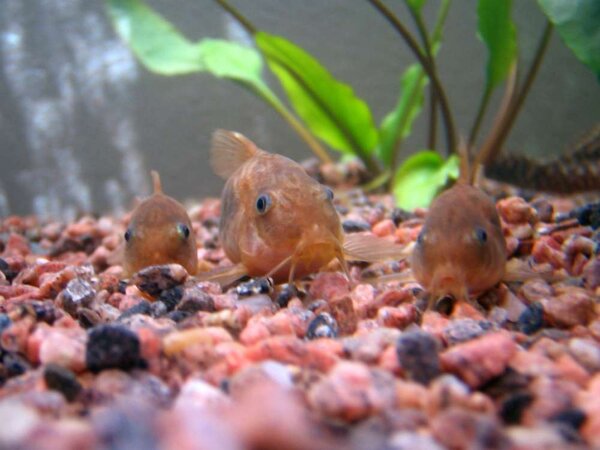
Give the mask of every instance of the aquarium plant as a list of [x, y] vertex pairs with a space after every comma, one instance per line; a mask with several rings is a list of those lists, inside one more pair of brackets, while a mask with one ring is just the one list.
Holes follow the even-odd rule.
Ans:
[[[371, 186], [387, 185], [394, 194], [397, 205], [406, 209], [427, 206], [440, 189], [459, 175], [459, 139], [451, 108], [437, 69], [436, 57], [442, 47], [444, 23], [451, 4], [451, 0], [438, 0], [436, 21], [429, 30], [423, 17], [423, 8], [427, 0], [403, 0], [407, 16], [415, 25], [417, 35], [412, 34], [401, 19], [380, 0], [366, 0], [395, 30], [417, 60], [401, 74], [398, 99], [393, 109], [377, 124], [367, 103], [356, 95], [349, 85], [335, 78], [320, 61], [285, 37], [274, 35], [258, 28], [225, 0], [215, 0], [241, 24], [254, 40], [254, 47], [223, 39], [205, 38], [193, 43], [142, 0], [107, 0], [108, 13], [118, 33], [148, 70], [166, 76], [206, 73], [232, 81], [251, 91], [273, 108], [295, 131], [322, 162], [331, 162], [332, 158], [325, 148], [360, 159], [371, 176]], [[478, 29], [473, 31], [486, 46], [488, 56], [484, 66], [486, 76], [477, 113], [462, 146], [471, 150], [481, 142], [476, 158], [477, 163], [488, 164], [498, 155], [515, 121], [539, 69], [554, 27], [566, 44], [600, 79], [600, 3], [596, 0], [537, 0], [547, 18], [531, 64], [525, 71], [519, 65], [517, 30], [511, 17], [513, 0], [477, 0]], [[401, 161], [402, 142], [411, 134], [413, 124], [424, 108], [428, 90], [428, 134], [424, 149]], [[485, 137], [479, 139], [482, 121], [488, 111], [489, 101], [494, 91], [504, 85], [503, 100]], [[264, 62], [279, 81], [287, 98], [287, 102], [278, 97], [265, 80], [263, 73]], [[438, 141], [439, 117], [444, 137], [443, 147]]]

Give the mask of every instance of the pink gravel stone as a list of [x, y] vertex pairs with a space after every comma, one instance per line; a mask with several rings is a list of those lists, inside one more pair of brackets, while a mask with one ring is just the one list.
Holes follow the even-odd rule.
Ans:
[[393, 378], [385, 372], [381, 372], [385, 379], [378, 382], [372, 372], [364, 364], [352, 362], [339, 362], [328, 376], [312, 387], [308, 394], [308, 401], [314, 409], [329, 417], [350, 422], [357, 421], [378, 413], [388, 406], [393, 405], [395, 392]]
[[379, 222], [373, 226], [372, 231], [376, 236], [381, 237], [389, 236], [395, 233], [396, 228], [393, 221], [390, 219], [386, 219], [380, 222]]
[[538, 263], [543, 263], [548, 262], [555, 268], [559, 269], [565, 266], [565, 257], [562, 251], [559, 243], [549, 236], [543, 236], [536, 240], [531, 253], [534, 259]]
[[268, 359], [272, 359], [284, 363], [291, 364], [323, 371], [327, 371], [336, 363], [338, 358], [327, 349], [306, 343], [295, 337], [283, 336], [275, 336], [263, 340], [252, 346], [248, 347], [245, 354], [248, 359], [252, 361], [260, 361]]
[[581, 429], [581, 433], [588, 443], [592, 445], [595, 448], [600, 448], [600, 373], [595, 375], [588, 385], [586, 390], [582, 391], [577, 394], [577, 404], [586, 414], [586, 420]]
[[548, 323], [554, 326], [562, 328], [567, 328], [582, 324], [586, 324], [595, 317], [595, 302], [585, 290], [571, 287], [567, 291], [555, 297], [542, 299], [541, 302], [544, 308], [544, 316]]
[[440, 356], [441, 363], [444, 370], [456, 374], [470, 386], [476, 388], [503, 372], [514, 354], [517, 350], [517, 346], [508, 333], [502, 331], [489, 334], [465, 343], [457, 345], [444, 352]]
[[497, 208], [500, 215], [505, 222], [513, 224], [528, 223], [535, 223], [537, 220], [537, 213], [534, 208], [529, 205], [522, 197], [511, 197], [498, 201]]
[[431, 423], [431, 431], [436, 440], [445, 446], [450, 449], [481, 449], [485, 448], [501, 450], [510, 450], [512, 447], [510, 441], [503, 431], [500, 425], [497, 421], [494, 416], [487, 416], [454, 407], [446, 410], [436, 416]]
[[377, 315], [377, 320], [382, 326], [403, 329], [416, 321], [417, 315], [416, 307], [412, 304], [406, 304], [398, 307], [383, 307], [378, 310]]
[[534, 400], [530, 406], [524, 411], [522, 418], [522, 423], [530, 426], [544, 422], [562, 412], [572, 407], [575, 394], [579, 391], [579, 387], [575, 383], [559, 378], [541, 377], [537, 377], [529, 384], [529, 391], [534, 395]]
[[310, 287], [309, 291], [312, 298], [317, 299], [323, 299], [328, 301], [334, 298], [344, 296], [350, 292], [350, 284], [344, 275], [338, 272], [320, 272], [315, 278]]
[[354, 306], [354, 304], [349, 295], [347, 295], [330, 300], [329, 305], [329, 310], [332, 316], [336, 321], [341, 335], [352, 335], [357, 329], [358, 318]]
[[87, 337], [87, 333], [82, 328], [76, 328], [66, 329], [54, 328], [44, 338], [39, 349], [39, 359], [42, 364], [54, 363], [67, 368], [75, 372], [82, 372], [86, 367], [85, 360]]
[[358, 284], [351, 293], [351, 296], [358, 318], [371, 318], [376, 314], [378, 305], [375, 304], [376, 288], [369, 284]]
[[569, 351], [578, 362], [590, 372], [593, 373], [600, 371], [600, 345], [598, 342], [591, 339], [574, 338], [569, 341], [568, 347]]

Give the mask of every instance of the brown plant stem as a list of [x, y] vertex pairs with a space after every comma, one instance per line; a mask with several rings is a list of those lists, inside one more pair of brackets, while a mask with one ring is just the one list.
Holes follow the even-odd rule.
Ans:
[[484, 94], [481, 99], [476, 118], [470, 132], [468, 143], [468, 148], [472, 148], [474, 146], [483, 118], [491, 97], [492, 89], [486, 87]]
[[499, 120], [497, 130], [493, 130], [481, 151], [484, 155], [480, 160], [481, 164], [486, 165], [493, 161], [501, 151], [503, 145], [518, 115], [535, 79], [548, 46], [553, 30], [553, 25], [548, 21], [540, 39], [536, 50], [534, 58], [524, 80], [523, 84], [516, 94], [512, 97], [511, 101]]
[[[435, 149], [437, 133], [437, 118], [436, 109], [438, 104], [438, 100], [435, 89], [430, 89], [429, 116], [428, 138], [427, 142], [428, 148], [432, 150]], [[417, 13], [413, 8], [409, 7], [409, 10], [415, 22], [427, 57], [434, 71], [437, 71], [436, 65], [431, 46], [431, 42], [421, 15]]]
[[[334, 162], [325, 149], [321, 144], [310, 132], [301, 121], [296, 118], [292, 112], [288, 109], [276, 98], [272, 98], [272, 96], [266, 95], [258, 90], [254, 91], [265, 100], [294, 130], [320, 160], [325, 163]], [[255, 35], [258, 29], [235, 8], [224, 0], [215, 0], [219, 5], [233, 17], [250, 35]]]
[[402, 37], [408, 46], [424, 69], [431, 82], [437, 97], [439, 98], [442, 115], [444, 120], [448, 153], [456, 153], [456, 134], [454, 122], [446, 95], [435, 69], [430, 63], [429, 59], [424, 55], [415, 39], [394, 14], [379, 0], [368, 0], [386, 19]]
[[230, 5], [227, 1], [223, 0], [215, 0], [221, 7], [235, 18], [249, 34], [254, 35], [259, 30], [247, 19], [234, 7]]

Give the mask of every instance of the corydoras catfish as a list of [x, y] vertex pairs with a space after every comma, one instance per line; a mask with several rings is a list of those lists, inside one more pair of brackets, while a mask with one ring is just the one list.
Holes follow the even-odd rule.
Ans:
[[235, 266], [223, 269], [218, 269], [205, 277], [226, 284], [246, 275], [272, 277], [275, 282], [293, 281], [320, 270], [334, 259], [338, 260], [344, 272], [348, 275], [346, 259], [374, 261], [390, 258], [401, 258], [406, 256], [403, 248], [388, 241], [369, 235], [344, 235], [339, 217], [333, 203], [333, 191], [309, 176], [299, 164], [289, 158], [262, 150], [240, 133], [218, 129], [213, 135], [211, 154], [212, 167], [217, 174], [227, 180], [221, 198], [220, 239], [226, 255]]
[[191, 275], [197, 271], [197, 253], [196, 244], [191, 222], [184, 207], [174, 199], [163, 193], [159, 175], [156, 171], [152, 171], [154, 193], [138, 205], [132, 213], [129, 224], [124, 236], [125, 244], [123, 266], [125, 276], [129, 276], [147, 266], [174, 263], [182, 265]]
[[415, 278], [431, 296], [432, 301], [446, 296], [466, 300], [493, 287], [504, 277], [507, 256], [506, 245], [499, 217], [494, 202], [485, 193], [475, 186], [459, 181], [451, 188], [442, 193], [432, 203], [410, 258], [410, 264]]

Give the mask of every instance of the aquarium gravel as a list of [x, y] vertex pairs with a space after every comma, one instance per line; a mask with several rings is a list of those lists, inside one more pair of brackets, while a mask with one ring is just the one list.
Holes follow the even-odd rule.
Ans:
[[[246, 280], [227, 287], [197, 279], [178, 264], [149, 267], [124, 280], [118, 254], [128, 217], [85, 216], [72, 223], [42, 222], [33, 217], [6, 217], [0, 224], [0, 447], [15, 449], [357, 449], [575, 449], [600, 447], [600, 268], [598, 223], [585, 218], [598, 217], [598, 205], [576, 199], [522, 194], [493, 185], [491, 191], [496, 196], [511, 263], [541, 274], [524, 280], [502, 282], [473, 303], [463, 302], [427, 310], [426, 294], [415, 281], [401, 280], [408, 262], [351, 263], [349, 282], [336, 263], [292, 286], [274, 285], [263, 279]], [[394, 209], [392, 198], [338, 185], [335, 202], [347, 232], [371, 233], [401, 245], [416, 241], [427, 210], [407, 212]], [[207, 199], [189, 207], [201, 271], [228, 265], [218, 239], [219, 200]], [[378, 277], [398, 273], [399, 280], [380, 283]], [[338, 183], [345, 176], [329, 168]]]

